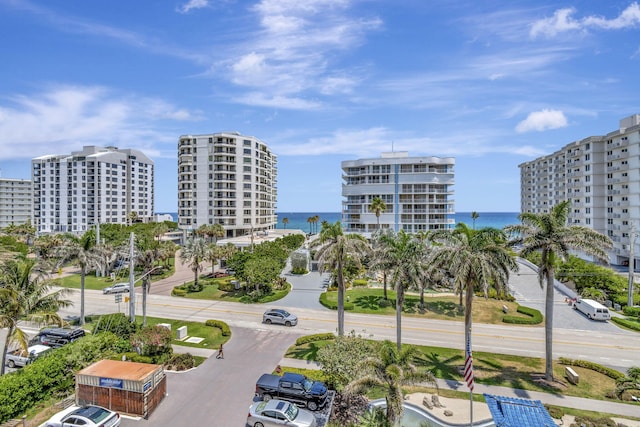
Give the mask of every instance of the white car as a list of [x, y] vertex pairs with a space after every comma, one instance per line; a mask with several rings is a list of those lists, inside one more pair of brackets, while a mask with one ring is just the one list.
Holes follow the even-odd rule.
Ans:
[[119, 413], [110, 410], [99, 406], [88, 405], [82, 407], [72, 406], [56, 414], [45, 423], [43, 427], [85, 426], [83, 427], [115, 427], [120, 426], [121, 421]]
[[253, 403], [249, 409], [247, 424], [251, 427], [278, 427], [284, 425], [294, 427], [317, 427], [316, 417], [310, 412], [299, 408], [292, 403], [275, 399]]
[[50, 351], [51, 347], [44, 345], [37, 344], [32, 346], [31, 346], [26, 350], [18, 349], [8, 352], [6, 356], [6, 365], [11, 368], [19, 367], [23, 367], [30, 363], [38, 357]]
[[103, 294], [108, 294], [121, 293], [128, 292], [130, 291], [130, 287], [129, 283], [124, 282], [122, 283], [118, 283], [108, 287], [104, 288], [103, 289]]

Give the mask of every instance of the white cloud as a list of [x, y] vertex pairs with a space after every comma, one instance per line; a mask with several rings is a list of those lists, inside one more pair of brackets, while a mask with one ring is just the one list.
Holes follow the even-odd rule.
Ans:
[[[177, 108], [166, 102], [158, 99], [115, 94], [107, 88], [94, 86], [59, 86], [34, 95], [19, 95], [9, 98], [9, 102], [0, 105], [0, 159], [29, 158], [41, 155], [77, 150], [83, 145], [113, 145], [144, 149], [145, 153], [152, 156], [175, 155], [176, 130], [160, 130], [168, 126], [167, 121], [193, 121], [201, 118], [200, 114]], [[170, 144], [163, 152], [162, 144]]]
[[525, 120], [521, 121], [516, 127], [516, 131], [519, 133], [523, 133], [533, 131], [541, 131], [566, 127], [568, 123], [563, 111], [555, 110], [543, 109], [545, 110], [530, 113]]
[[640, 25], [640, 6], [636, 1], [621, 12], [619, 16], [613, 19], [609, 19], [598, 16], [588, 16], [581, 19], [577, 19], [572, 16], [576, 13], [576, 8], [566, 8], [555, 10], [553, 17], [544, 18], [533, 23], [530, 29], [530, 37], [535, 38], [540, 35], [551, 38], [561, 33], [572, 31], [585, 31], [591, 28], [598, 28], [608, 30], [631, 28]]
[[209, 4], [209, 0], [189, 0], [188, 2], [181, 6], [177, 8], [177, 11], [181, 13], [185, 14], [194, 9], [198, 9], [207, 7]]

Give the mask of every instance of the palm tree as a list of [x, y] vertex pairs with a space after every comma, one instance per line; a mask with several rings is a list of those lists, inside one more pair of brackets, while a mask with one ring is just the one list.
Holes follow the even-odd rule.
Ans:
[[317, 233], [318, 231], [318, 227], [317, 227], [319, 220], [320, 222], [320, 216], [318, 215], [316, 215], [312, 217], [313, 219], [314, 228], [314, 232]]
[[380, 215], [386, 211], [386, 205], [384, 201], [379, 197], [378, 198], [377, 196], [372, 199], [371, 203], [368, 208], [369, 208], [369, 211], [374, 213], [376, 217], [377, 221], [377, 229], [380, 229]]
[[61, 262], [68, 260], [73, 260], [79, 265], [81, 274], [80, 279], [80, 316], [79, 323], [81, 326], [85, 324], [85, 280], [87, 272], [94, 268], [98, 267], [100, 262], [100, 258], [94, 250], [95, 244], [95, 233], [93, 229], [85, 233], [79, 238], [72, 235], [64, 235], [65, 241], [58, 251]]
[[571, 226], [567, 225], [570, 208], [570, 201], [564, 201], [552, 207], [549, 213], [523, 213], [518, 216], [522, 224], [511, 225], [504, 228], [505, 232], [515, 237], [509, 242], [513, 245], [522, 245], [520, 256], [525, 257], [535, 252], [541, 253], [538, 275], [540, 286], [544, 287], [546, 281], [545, 316], [545, 379], [553, 382], [553, 354], [552, 350], [553, 318], [555, 265], [558, 260], [567, 261], [571, 250], [576, 250], [593, 257], [604, 262], [608, 259], [606, 250], [612, 247], [611, 239], [589, 228], [575, 225]]
[[447, 271], [454, 279], [454, 284], [461, 293], [465, 291], [465, 343], [468, 343], [471, 350], [472, 314], [472, 306], [474, 293], [476, 289], [482, 290], [486, 297], [490, 285], [499, 290], [507, 288], [510, 271], [517, 271], [518, 267], [508, 248], [506, 236], [502, 231], [494, 228], [484, 228], [480, 230], [473, 230], [463, 223], [459, 223], [453, 231], [445, 230], [439, 230], [434, 233], [434, 240], [442, 245], [435, 247], [430, 258], [433, 267]]
[[282, 222], [284, 226], [284, 229], [286, 229], [289, 222], [289, 219], [286, 217], [282, 219]]
[[224, 251], [223, 247], [218, 246], [214, 243], [208, 245], [205, 256], [205, 260], [211, 263], [211, 273], [213, 274], [215, 271], [215, 267], [219, 260], [223, 258], [225, 250]]
[[473, 211], [471, 212], [471, 216], [473, 223], [473, 228], [475, 231], [476, 227], [476, 221], [479, 217], [480, 216], [477, 211]]
[[146, 326], [146, 317], [147, 295], [150, 291], [151, 283], [151, 274], [156, 267], [156, 263], [159, 253], [159, 249], [148, 249], [137, 256], [136, 260], [136, 264], [142, 268], [142, 300], [143, 322], [143, 326]]
[[421, 242], [410, 234], [401, 229], [397, 234], [392, 230], [388, 229], [381, 233], [377, 237], [377, 260], [383, 267], [391, 272], [391, 281], [396, 291], [396, 299], [397, 347], [399, 352], [401, 348], [401, 330], [402, 312], [404, 301], [405, 290], [412, 286], [418, 286], [423, 274], [424, 259], [426, 254], [425, 247]]
[[[52, 290], [50, 282], [45, 280], [45, 276], [39, 271], [35, 260], [21, 256], [16, 259], [5, 262], [0, 267], [0, 328], [7, 328], [7, 335], [3, 346], [7, 351], [12, 343], [17, 343], [21, 348], [26, 350], [28, 346], [28, 335], [19, 328], [19, 320], [25, 319], [43, 321], [48, 324], [56, 324], [63, 327], [64, 321], [57, 312], [60, 308], [71, 306], [71, 301], [62, 298], [70, 291], [66, 289]], [[0, 376], [5, 373], [6, 351], [2, 351], [2, 362], [0, 366]]]
[[196, 234], [202, 237], [205, 237], [209, 239], [209, 242], [216, 242], [220, 237], [224, 237], [225, 233], [224, 227], [220, 224], [216, 223], [210, 225], [204, 224], [196, 229]]
[[202, 261], [206, 259], [207, 247], [206, 243], [203, 238], [197, 237], [188, 239], [185, 245], [180, 252], [180, 258], [182, 263], [188, 262], [194, 274], [194, 287], [198, 288], [198, 274], [202, 269]]
[[338, 336], [344, 336], [344, 296], [345, 292], [344, 269], [346, 261], [354, 263], [357, 267], [361, 267], [361, 260], [368, 251], [369, 248], [366, 240], [360, 234], [344, 234], [342, 228], [340, 220], [333, 224], [327, 222], [323, 222], [318, 241], [321, 246], [316, 254], [316, 258], [319, 262], [319, 272], [322, 273], [327, 270], [335, 272], [338, 289]]
[[314, 221], [314, 217], [312, 216], [307, 218], [307, 222], [309, 223], [309, 234], [312, 234], [312, 222]]
[[403, 413], [403, 397], [402, 386], [426, 382], [432, 383], [437, 388], [435, 377], [428, 371], [419, 371], [414, 363], [421, 353], [416, 346], [406, 346], [399, 351], [391, 341], [386, 340], [378, 344], [377, 354], [364, 359], [360, 364], [362, 376], [348, 384], [345, 390], [349, 393], [359, 393], [369, 390], [373, 387], [381, 388], [385, 391], [387, 421], [392, 425], [399, 426]]

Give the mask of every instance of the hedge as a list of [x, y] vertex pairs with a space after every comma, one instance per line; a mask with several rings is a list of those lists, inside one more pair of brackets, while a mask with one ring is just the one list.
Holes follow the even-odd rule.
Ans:
[[317, 334], [305, 336], [301, 337], [296, 340], [296, 345], [301, 345], [312, 342], [328, 340], [332, 340], [335, 339], [335, 335], [332, 333], [319, 333], [321, 334]]
[[640, 307], [634, 306], [625, 306], [623, 309], [623, 313], [627, 316], [632, 317], [640, 317]]
[[582, 360], [566, 358], [562, 357], [559, 359], [559, 363], [565, 365], [581, 367], [595, 371], [605, 375], [615, 380], [627, 377], [624, 374], [616, 370], [593, 362]]
[[[327, 292], [325, 292], [321, 294], [319, 301], [323, 306], [332, 310], [337, 310], [338, 306], [337, 307], [337, 302], [329, 301], [328, 300], [327, 296]], [[344, 309], [345, 311], [352, 310], [356, 307], [353, 303], [345, 301], [344, 304]]]
[[522, 317], [511, 315], [505, 315], [502, 320], [504, 323], [519, 324], [540, 324], [543, 320], [543, 316], [540, 311], [535, 309], [519, 305], [517, 306], [517, 312], [525, 315], [528, 317]]
[[187, 293], [187, 291], [180, 286], [173, 288], [172, 293], [173, 296], [179, 296], [181, 297], [186, 295]]
[[217, 320], [211, 319], [210, 319], [205, 322], [205, 326], [215, 327], [221, 330], [222, 336], [229, 336], [231, 335], [231, 331], [229, 327], [225, 322]]
[[636, 331], [640, 331], [640, 322], [633, 320], [621, 318], [613, 316], [610, 320], [615, 323], [617, 324]]
[[354, 288], [357, 287], [364, 287], [368, 286], [368, 280], [366, 279], [356, 279], [352, 281], [352, 285]]

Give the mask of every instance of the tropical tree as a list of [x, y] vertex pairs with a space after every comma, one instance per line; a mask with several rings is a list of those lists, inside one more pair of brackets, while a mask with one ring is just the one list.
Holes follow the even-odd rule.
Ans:
[[220, 259], [222, 259], [224, 255], [224, 251], [223, 247], [218, 246], [214, 243], [208, 245], [206, 249], [205, 260], [211, 263], [211, 273], [213, 274], [215, 271], [215, 267]]
[[312, 234], [312, 224], [314, 220], [314, 217], [312, 216], [307, 218], [307, 222], [309, 223], [309, 234]]
[[323, 222], [318, 241], [320, 246], [316, 254], [316, 258], [319, 262], [319, 272], [322, 273], [327, 270], [335, 273], [338, 290], [338, 336], [344, 335], [344, 306], [345, 284], [344, 270], [345, 264], [349, 261], [360, 267], [362, 258], [369, 252], [369, 247], [367, 241], [359, 234], [344, 234], [342, 228], [340, 220], [333, 224], [327, 222]]
[[188, 263], [194, 275], [194, 289], [198, 289], [199, 287], [198, 279], [199, 273], [202, 269], [202, 262], [206, 259], [207, 249], [207, 245], [204, 239], [200, 237], [189, 238], [180, 253], [180, 258], [182, 263]]
[[347, 385], [345, 390], [349, 393], [360, 393], [374, 387], [383, 389], [386, 401], [386, 419], [392, 426], [400, 426], [403, 413], [403, 396], [402, 387], [424, 382], [431, 383], [437, 387], [435, 378], [431, 372], [418, 369], [414, 362], [422, 354], [416, 346], [406, 346], [399, 350], [395, 347], [391, 341], [385, 340], [379, 344], [373, 356], [367, 357], [359, 363], [361, 376]]
[[196, 233], [198, 236], [205, 237], [211, 242], [216, 242], [219, 238], [224, 237], [225, 233], [224, 227], [220, 224], [216, 223], [217, 224], [209, 224], [211, 225], [204, 224], [196, 229]]
[[463, 223], [459, 223], [453, 231], [445, 230], [439, 230], [434, 233], [434, 240], [441, 245], [435, 246], [429, 261], [434, 267], [447, 271], [453, 277], [454, 285], [460, 292], [465, 292], [465, 340], [470, 352], [471, 346], [473, 297], [476, 290], [481, 290], [486, 298], [490, 285], [499, 291], [507, 288], [510, 272], [518, 270], [518, 266], [507, 245], [506, 235], [500, 230], [493, 228], [484, 228], [480, 230], [473, 230]]
[[424, 273], [424, 265], [426, 252], [425, 247], [421, 242], [410, 234], [401, 229], [397, 234], [392, 230], [388, 229], [378, 235], [377, 236], [376, 260], [386, 269], [391, 273], [391, 282], [396, 291], [396, 309], [397, 349], [401, 350], [401, 333], [402, 311], [404, 303], [405, 291], [412, 286], [418, 287]]
[[58, 250], [58, 257], [62, 263], [70, 259], [80, 267], [80, 313], [79, 324], [84, 326], [85, 320], [85, 280], [87, 272], [99, 266], [100, 262], [100, 258], [94, 249], [96, 241], [95, 230], [89, 230], [79, 238], [70, 234], [63, 235], [64, 241], [62, 245]]
[[640, 396], [640, 367], [635, 366], [628, 369], [625, 377], [620, 378], [616, 380], [616, 387], [615, 392], [617, 397], [621, 399], [627, 394], [634, 397], [639, 398]]
[[142, 268], [142, 298], [143, 326], [146, 326], [146, 317], [147, 295], [150, 291], [151, 283], [151, 274], [156, 268], [156, 262], [158, 259], [159, 251], [156, 249], [148, 249], [138, 255], [136, 259], [136, 264]]
[[282, 219], [282, 222], [284, 226], [284, 229], [286, 229], [288, 224], [289, 224], [289, 218], [286, 217]]
[[370, 204], [368, 208], [369, 208], [369, 211], [374, 213], [376, 217], [377, 223], [377, 229], [380, 229], [380, 215], [386, 211], [386, 204], [381, 198], [376, 196], [372, 199]]
[[[8, 350], [12, 343], [17, 343], [22, 349], [26, 350], [28, 346], [28, 335], [19, 326], [19, 321], [24, 319], [40, 321], [49, 324], [63, 325], [64, 321], [58, 313], [58, 309], [70, 306], [72, 302], [62, 298], [70, 291], [66, 289], [52, 290], [50, 282], [46, 280], [43, 272], [38, 270], [36, 260], [23, 257], [18, 258], [3, 263], [0, 267], [0, 327], [8, 329], [3, 348]], [[5, 373], [6, 351], [2, 351], [2, 362], [0, 366], [0, 375]]]
[[567, 225], [570, 208], [570, 201], [564, 201], [552, 207], [549, 213], [523, 213], [518, 216], [522, 224], [505, 226], [504, 231], [512, 236], [510, 243], [521, 247], [520, 256], [525, 257], [533, 253], [540, 253], [540, 262], [538, 266], [538, 278], [541, 288], [546, 284], [545, 311], [545, 379], [553, 382], [553, 353], [552, 349], [554, 293], [555, 265], [557, 260], [567, 261], [571, 250], [575, 250], [593, 257], [605, 263], [609, 260], [606, 250], [613, 246], [610, 238], [584, 226]]
[[476, 227], [476, 221], [479, 217], [480, 216], [477, 211], [473, 211], [471, 212], [471, 216], [473, 223], [473, 228], [475, 231]]

